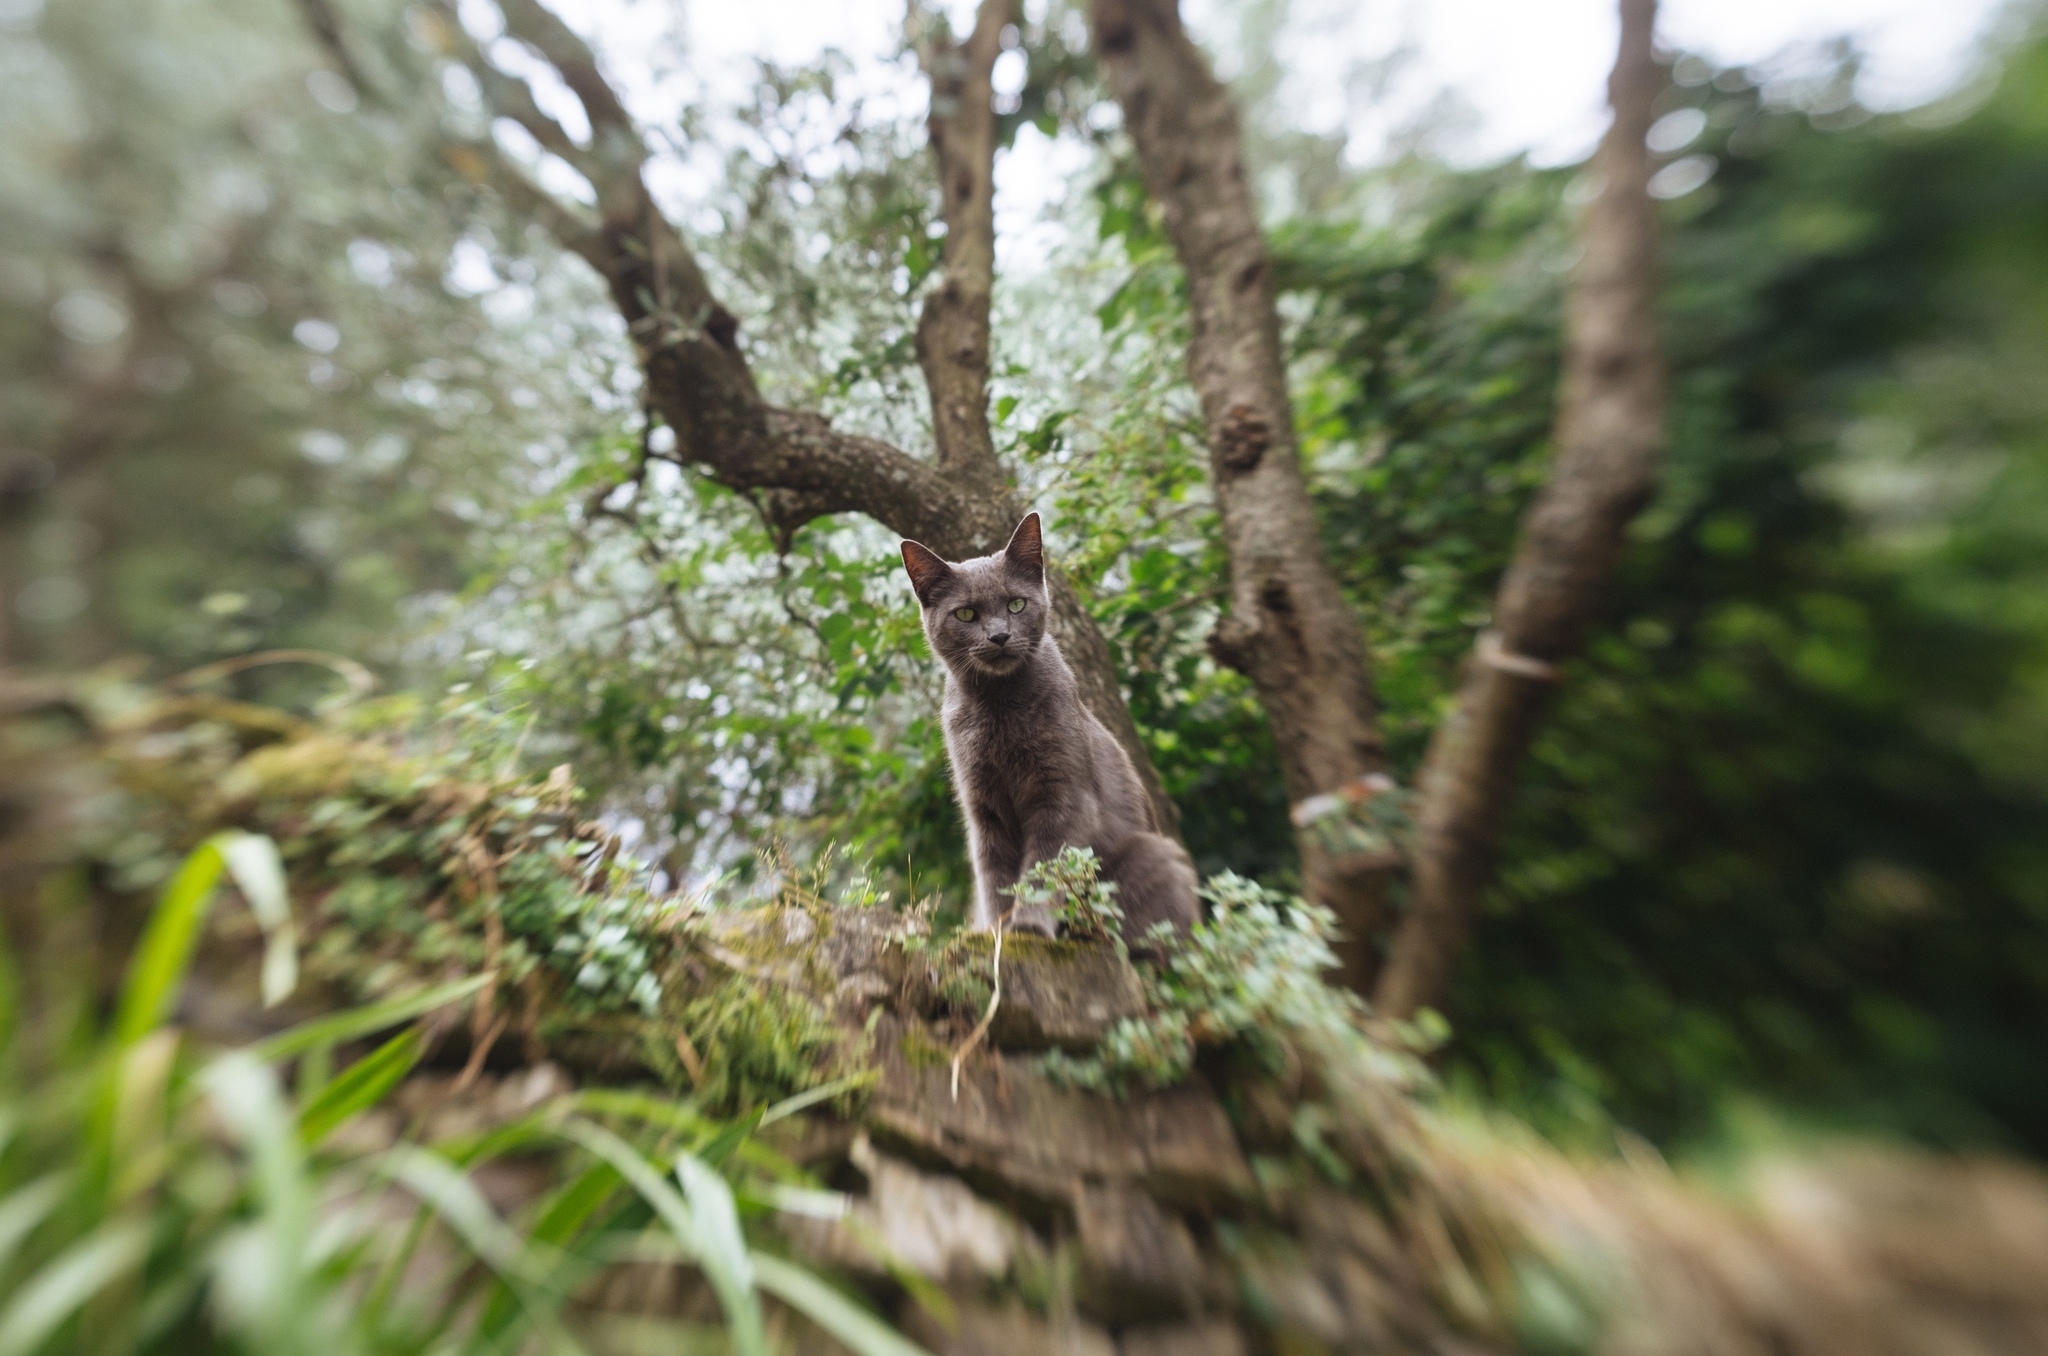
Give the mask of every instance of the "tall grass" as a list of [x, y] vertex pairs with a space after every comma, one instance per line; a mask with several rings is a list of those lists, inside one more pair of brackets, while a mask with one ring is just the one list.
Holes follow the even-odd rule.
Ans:
[[[652, 1316], [633, 1319], [638, 1344], [768, 1356], [778, 1321], [764, 1297], [822, 1327], [859, 1356], [915, 1356], [920, 1350], [832, 1283], [763, 1248], [754, 1237], [779, 1208], [813, 1213], [844, 1208], [752, 1136], [759, 1127], [843, 1089], [825, 1088], [730, 1124], [701, 1117], [689, 1104], [634, 1091], [595, 1089], [565, 1094], [512, 1123], [469, 1137], [359, 1149], [343, 1127], [390, 1098], [427, 1051], [421, 1018], [472, 997], [490, 978], [482, 975], [305, 1023], [242, 1049], [206, 1049], [170, 1022], [224, 874], [232, 875], [265, 932], [264, 1001], [277, 1002], [295, 985], [296, 943], [275, 847], [260, 837], [235, 833], [210, 840], [188, 857], [153, 908], [110, 1014], [76, 1039], [32, 1039], [38, 1016], [19, 1008], [18, 957], [0, 959], [0, 1356], [255, 1353], [265, 1356], [351, 1356], [356, 1353], [576, 1353], [600, 1348], [607, 1321], [585, 1299], [610, 1267], [655, 1259], [695, 1267], [716, 1300], [720, 1321], [709, 1328]], [[497, 1160], [538, 1154], [559, 1165], [556, 1186], [508, 1219], [478, 1187], [478, 1171]], [[377, 1042], [336, 1072], [335, 1053]]]

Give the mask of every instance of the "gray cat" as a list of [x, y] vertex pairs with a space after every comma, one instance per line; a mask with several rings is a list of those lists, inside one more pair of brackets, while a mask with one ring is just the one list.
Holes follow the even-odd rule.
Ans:
[[[948, 669], [942, 723], [967, 830], [978, 890], [970, 926], [989, 930], [1012, 905], [1008, 896], [1023, 870], [1072, 845], [1094, 849], [1104, 879], [1115, 882], [1127, 940], [1136, 942], [1162, 920], [1184, 933], [1199, 917], [1194, 871], [1183, 848], [1158, 832], [1152, 806], [1125, 751], [1079, 699], [1075, 679], [1046, 628], [1049, 614], [1039, 515], [1026, 516], [1002, 553], [951, 564], [917, 542], [903, 541], [901, 554], [920, 603], [929, 644]], [[1005, 927], [1054, 936], [1057, 924], [1044, 908], [1017, 908]]]

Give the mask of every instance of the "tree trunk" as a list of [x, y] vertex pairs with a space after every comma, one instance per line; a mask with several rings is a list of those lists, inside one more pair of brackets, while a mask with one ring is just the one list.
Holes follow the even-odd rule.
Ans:
[[1656, 0], [1621, 0], [1622, 35], [1609, 90], [1615, 117], [1594, 161], [1602, 186], [1581, 224], [1583, 254], [1566, 303], [1566, 350], [1551, 476], [1525, 517], [1519, 548], [1498, 592], [1493, 624], [1466, 663], [1456, 706], [1433, 738], [1419, 781], [1420, 800], [1413, 863], [1413, 904], [1399, 931], [1374, 1002], [1387, 1016], [1404, 1017], [1442, 999], [1453, 963], [1473, 926], [1479, 898], [1493, 879], [1498, 840], [1516, 774], [1538, 725], [1560, 662], [1576, 652], [1624, 541], [1625, 528], [1651, 495], [1666, 397], [1655, 319], [1655, 219], [1646, 187], [1651, 165], [1645, 139], [1663, 77], [1651, 49]]
[[1297, 838], [1307, 890], [1338, 913], [1344, 932], [1344, 979], [1361, 990], [1369, 984], [1383, 918], [1387, 859], [1342, 856], [1326, 844], [1304, 809], [1370, 795], [1385, 761], [1361, 630], [1325, 558], [1293, 428], [1273, 281], [1246, 173], [1237, 109], [1181, 25], [1174, 0], [1094, 0], [1094, 43], [1134, 143], [1148, 192], [1159, 205], [1188, 282], [1193, 328], [1187, 363], [1206, 421], [1213, 484], [1232, 570], [1230, 611], [1209, 640], [1214, 658], [1251, 678], [1267, 713], [1298, 824]]
[[[737, 341], [738, 320], [716, 299], [685, 241], [654, 204], [645, 186], [645, 142], [584, 41], [536, 0], [501, 0], [508, 34], [553, 68], [582, 104], [592, 131], [581, 145], [537, 105], [527, 85], [492, 66], [462, 29], [451, 3], [436, 1], [415, 11], [420, 32], [442, 58], [460, 63], [475, 76], [492, 116], [511, 119], [589, 180], [597, 194], [596, 212], [543, 191], [489, 136], [448, 142], [445, 157], [465, 178], [489, 186], [593, 267], [604, 279], [642, 361], [647, 401], [677, 435], [672, 457], [749, 496], [784, 536], [820, 516], [855, 511], [956, 560], [1001, 549], [1025, 510], [993, 448], [987, 421], [988, 301], [993, 268], [992, 168], [995, 140], [988, 79], [1014, 0], [987, 0], [970, 41], [935, 63], [932, 131], [949, 227], [944, 278], [922, 314], [917, 341], [931, 396], [937, 454], [931, 461], [910, 456], [880, 440], [842, 433], [817, 413], [774, 408], [761, 396]], [[1166, 826], [1177, 820], [1121, 695], [1108, 645], [1069, 582], [1054, 575], [1056, 632], [1090, 707], [1127, 748]], [[299, 0], [311, 27], [346, 75], [364, 81], [330, 0]], [[386, 104], [405, 102], [366, 86], [364, 95]]]

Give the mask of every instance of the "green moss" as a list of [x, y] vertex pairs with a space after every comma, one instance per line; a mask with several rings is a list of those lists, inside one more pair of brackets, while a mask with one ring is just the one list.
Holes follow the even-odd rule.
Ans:
[[716, 1116], [735, 1115], [828, 1082], [846, 1071], [840, 1033], [814, 1003], [782, 986], [735, 974], [688, 1002], [678, 1017], [701, 1061], [704, 1076], [697, 1088], [700, 1112]]
[[936, 1042], [922, 1026], [913, 1026], [904, 1033], [899, 1044], [900, 1051], [908, 1064], [914, 1068], [944, 1067], [950, 1063], [952, 1057], [951, 1052]]

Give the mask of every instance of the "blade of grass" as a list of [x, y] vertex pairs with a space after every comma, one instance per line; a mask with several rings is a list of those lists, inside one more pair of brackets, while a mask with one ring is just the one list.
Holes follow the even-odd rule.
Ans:
[[51, 1213], [62, 1200], [71, 1183], [71, 1173], [59, 1169], [18, 1188], [0, 1200], [0, 1272], [4, 1272], [16, 1249]]
[[[567, 1252], [572, 1241], [616, 1193], [623, 1180], [612, 1165], [601, 1160], [585, 1168], [550, 1197], [527, 1232], [528, 1240]], [[486, 1344], [502, 1335], [516, 1316], [518, 1299], [509, 1285], [499, 1281], [477, 1322], [478, 1341]]]
[[752, 1266], [732, 1192], [724, 1178], [703, 1160], [686, 1152], [678, 1155], [674, 1169], [677, 1180], [683, 1189], [702, 1245], [727, 1257], [736, 1284], [750, 1292], [754, 1283]]
[[515, 1120], [486, 1130], [454, 1135], [435, 1140], [426, 1147], [455, 1166], [465, 1168], [480, 1162], [540, 1145], [552, 1147], [556, 1140], [554, 1126], [561, 1114], [552, 1103]]
[[861, 1216], [850, 1213], [840, 1222], [849, 1235], [901, 1285], [913, 1301], [930, 1315], [948, 1332], [958, 1332], [958, 1312], [951, 1296], [937, 1283], [903, 1259], [879, 1229], [865, 1221]]
[[0, 929], [0, 1051], [12, 1051], [14, 1047], [14, 1036], [21, 1017], [20, 978], [14, 954], [6, 929]]
[[880, 1070], [870, 1069], [849, 1075], [774, 1103], [763, 1112], [759, 1125], [765, 1126], [848, 1092], [875, 1082], [880, 1076]]
[[186, 974], [226, 859], [211, 839], [190, 852], [152, 910], [122, 990], [113, 1027], [113, 1040], [121, 1046], [134, 1042], [158, 1025], [167, 1013]]
[[759, 1110], [724, 1128], [698, 1151], [699, 1155], [710, 1164], [721, 1165], [746, 1143], [760, 1124], [762, 1114]]
[[0, 1356], [26, 1356], [36, 1350], [64, 1323], [107, 1287], [141, 1263], [148, 1248], [148, 1231], [145, 1225], [131, 1223], [105, 1226], [69, 1248], [29, 1279], [17, 1292], [0, 1317]]
[[764, 1171], [786, 1177], [803, 1175], [800, 1169], [770, 1147], [748, 1138], [757, 1124], [749, 1119], [737, 1126], [725, 1126], [696, 1112], [689, 1104], [644, 1093], [594, 1087], [573, 1093], [562, 1105], [596, 1115], [613, 1115], [684, 1133], [685, 1141], [698, 1155], [718, 1164], [732, 1155]]
[[767, 1347], [759, 1300], [752, 1289], [750, 1272], [735, 1271], [731, 1257], [718, 1247], [708, 1245], [683, 1196], [664, 1179], [664, 1175], [617, 1135], [591, 1122], [572, 1118], [562, 1126], [561, 1133], [608, 1163], [644, 1198], [707, 1278], [720, 1301], [732, 1333], [733, 1348], [737, 1356], [766, 1356]]
[[756, 1253], [752, 1259], [761, 1289], [807, 1317], [857, 1356], [931, 1356], [927, 1351], [892, 1329], [886, 1322], [805, 1268], [769, 1254]]
[[416, 1066], [424, 1050], [424, 1037], [417, 1025], [406, 1030], [328, 1081], [318, 1095], [300, 1111], [298, 1122], [301, 1139], [308, 1148], [314, 1147], [351, 1118], [381, 1101]]
[[700, 1140], [716, 1133], [717, 1125], [685, 1103], [629, 1090], [590, 1088], [580, 1090], [572, 1095], [571, 1104], [577, 1109], [596, 1114], [621, 1116], [680, 1131]]
[[275, 843], [264, 835], [229, 831], [212, 839], [265, 936], [265, 952], [261, 973], [262, 1004], [269, 1007], [289, 996], [297, 984], [297, 939], [281, 857]]
[[822, 1220], [840, 1220], [847, 1214], [851, 1206], [851, 1198], [844, 1193], [821, 1189], [794, 1186], [784, 1183], [757, 1183], [744, 1186], [743, 1193], [749, 1201], [797, 1217]]
[[430, 1208], [421, 1205], [416, 1210], [399, 1245], [386, 1256], [359, 1309], [361, 1320], [366, 1330], [374, 1334], [385, 1328], [403, 1276], [422, 1243], [434, 1216]]
[[166, 1164], [169, 1149], [165, 1142], [171, 1113], [170, 1100], [174, 1068], [181, 1043], [181, 1034], [173, 1028], [153, 1031], [116, 1053], [112, 1076], [112, 1116], [108, 1122], [106, 1143], [111, 1171], [108, 1185], [114, 1201], [130, 1200], [155, 1185]]
[[199, 1080], [223, 1126], [247, 1151], [253, 1171], [256, 1198], [260, 1202], [263, 1246], [271, 1251], [270, 1270], [276, 1281], [249, 1310], [249, 1318], [257, 1326], [257, 1345], [274, 1350], [290, 1350], [289, 1337], [302, 1318], [302, 1298], [313, 1218], [312, 1191], [298, 1128], [271, 1068], [241, 1051], [221, 1057], [204, 1070]]
[[[509, 1290], [517, 1304], [548, 1339], [548, 1350], [580, 1353], [583, 1349], [560, 1323], [555, 1312], [583, 1277], [583, 1269], [553, 1248], [521, 1236], [502, 1221], [472, 1180], [437, 1154], [412, 1146], [401, 1146], [385, 1154], [382, 1170], [422, 1202], [495, 1274], [497, 1285]], [[450, 1295], [448, 1309], [457, 1311], [468, 1302], [467, 1296]]]
[[436, 1155], [413, 1146], [400, 1146], [384, 1155], [383, 1170], [443, 1220], [467, 1248], [512, 1286], [530, 1310], [545, 1312], [551, 1307], [534, 1293], [549, 1288], [548, 1279], [558, 1258], [543, 1255], [502, 1221], [472, 1180]]
[[248, 1047], [248, 1053], [265, 1063], [286, 1059], [321, 1045], [334, 1045], [381, 1032], [473, 995], [494, 978], [494, 972], [487, 972], [300, 1024]]

